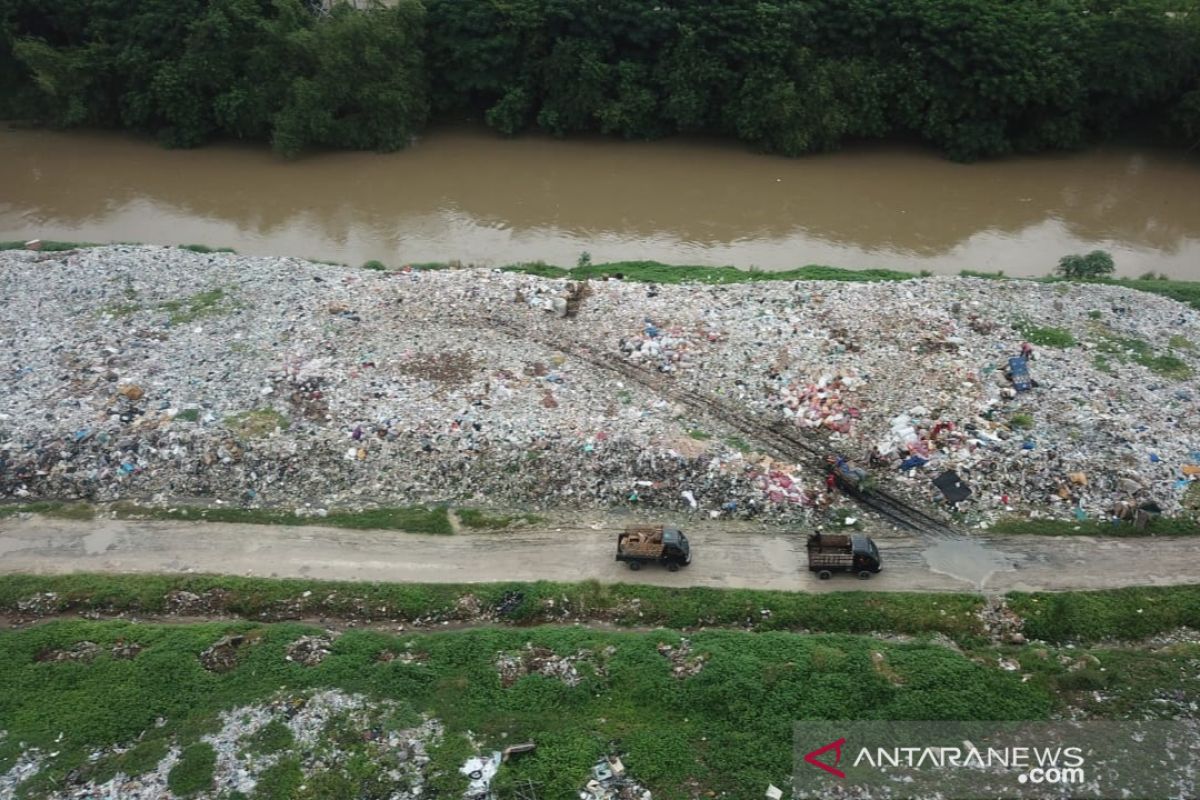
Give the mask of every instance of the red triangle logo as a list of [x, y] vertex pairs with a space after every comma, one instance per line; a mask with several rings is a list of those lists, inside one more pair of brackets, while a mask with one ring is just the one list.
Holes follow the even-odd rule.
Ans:
[[[839, 778], [846, 778], [845, 773], [835, 767], [840, 763], [842, 752], [842, 747], [847, 739], [843, 737], [803, 756], [804, 761]], [[819, 756], [832, 750], [837, 754], [832, 765], [818, 759]]]

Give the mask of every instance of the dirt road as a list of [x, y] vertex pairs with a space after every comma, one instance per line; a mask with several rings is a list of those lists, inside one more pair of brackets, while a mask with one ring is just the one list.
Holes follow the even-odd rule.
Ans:
[[906, 534], [886, 533], [876, 535], [884, 557], [884, 571], [867, 582], [841, 575], [823, 583], [805, 571], [804, 541], [797, 535], [738, 531], [702, 523], [688, 529], [695, 554], [694, 563], [676, 574], [655, 567], [633, 572], [613, 560], [614, 531], [585, 528], [431, 536], [399, 532], [209, 523], [129, 521], [104, 519], [85, 522], [35, 517], [0, 521], [0, 573], [126, 572], [131, 573], [191, 572], [339, 580], [415, 582], [480, 582], [512, 580], [600, 581], [664, 585], [814, 591], [845, 590], [918, 591], [958, 591], [1061, 590], [1200, 583], [1200, 539], [1163, 537], [1147, 540], [1028, 536], [986, 537], [934, 544]]

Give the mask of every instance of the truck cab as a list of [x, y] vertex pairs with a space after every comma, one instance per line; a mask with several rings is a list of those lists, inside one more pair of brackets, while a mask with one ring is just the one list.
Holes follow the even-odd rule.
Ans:
[[854, 570], [859, 571], [866, 571], [877, 574], [881, 569], [881, 560], [878, 548], [872, 539], [868, 536], [860, 534], [852, 534], [850, 538], [853, 557]]
[[691, 560], [690, 544], [682, 531], [672, 528], [663, 528], [663, 534], [664, 558], [674, 558], [687, 565]]

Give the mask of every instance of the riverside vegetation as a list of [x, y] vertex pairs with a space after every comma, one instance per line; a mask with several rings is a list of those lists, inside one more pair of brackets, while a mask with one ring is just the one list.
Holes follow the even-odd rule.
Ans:
[[958, 159], [1079, 146], [1091, 139], [1134, 129], [1158, 131], [1192, 146], [1200, 141], [1200, 17], [1196, 0], [1017, 0], [1013, 2], [902, 0], [734, 0], [716, 5], [699, 0], [654, 5], [630, 0], [599, 4], [576, 0], [517, 0], [502, 4], [473, 0], [409, 0], [357, 10], [340, 3], [327, 10], [319, 0], [181, 0], [123, 3], [94, 0], [0, 0], [0, 117], [34, 119], [58, 125], [127, 128], [154, 134], [169, 146], [194, 146], [219, 136], [269, 141], [286, 156], [311, 146], [390, 150], [402, 147], [437, 113], [472, 114], [505, 135], [537, 128], [559, 135], [593, 131], [640, 140], [687, 132], [731, 136], [764, 150], [790, 155], [826, 149], [852, 138], [915, 137]]

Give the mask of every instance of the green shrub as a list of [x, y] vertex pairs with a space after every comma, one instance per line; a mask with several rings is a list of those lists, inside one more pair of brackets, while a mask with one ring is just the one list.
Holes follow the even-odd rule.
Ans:
[[386, 271], [386, 266], [381, 262], [377, 260], [370, 260], [361, 265], [366, 269], [377, 271]]
[[1090, 279], [1107, 277], [1113, 273], [1115, 269], [1114, 261], [1109, 253], [1100, 250], [1096, 250], [1084, 255], [1068, 255], [1061, 258], [1056, 272], [1061, 276], [1068, 279]]

